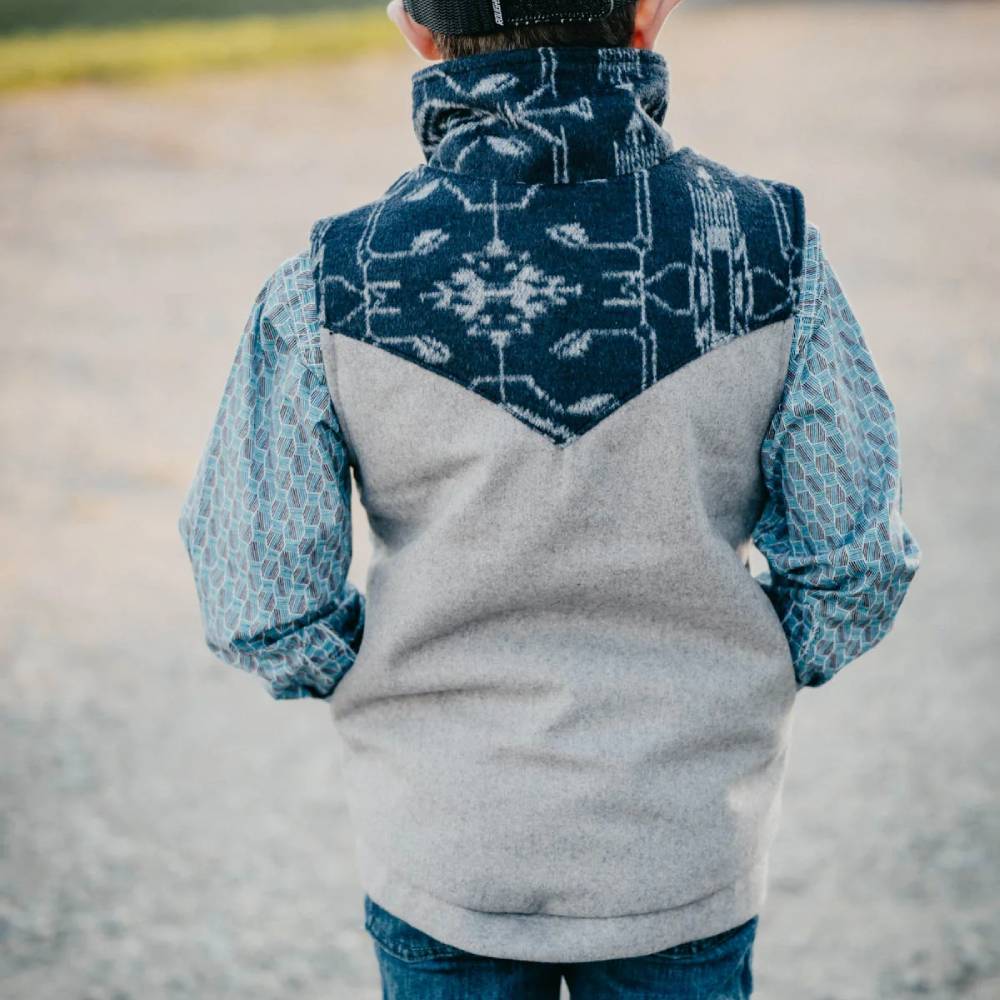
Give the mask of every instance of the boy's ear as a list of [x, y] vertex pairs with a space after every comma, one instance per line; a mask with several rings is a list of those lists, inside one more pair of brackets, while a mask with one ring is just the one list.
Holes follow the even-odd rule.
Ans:
[[667, 17], [674, 8], [678, 6], [681, 0], [638, 0], [636, 8], [635, 22], [631, 44], [635, 48], [652, 49], [659, 33]]
[[419, 55], [428, 60], [440, 60], [442, 55], [430, 30], [413, 19], [404, 8], [401, 0], [390, 0], [386, 9], [388, 16], [397, 27], [408, 45]]

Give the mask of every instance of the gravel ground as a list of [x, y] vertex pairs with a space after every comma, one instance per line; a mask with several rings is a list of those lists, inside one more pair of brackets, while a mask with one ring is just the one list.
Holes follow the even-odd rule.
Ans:
[[[401, 51], [348, 66], [191, 80], [155, 88], [91, 88], [23, 96], [0, 103], [0, 314], [9, 354], [2, 370], [0, 685], [0, 994], [5, 1000], [362, 999], [378, 996], [328, 712], [318, 702], [273, 703], [252, 679], [214, 662], [202, 647], [192, 584], [174, 524], [251, 302], [267, 273], [303, 246], [313, 219], [373, 197], [419, 156], [409, 123], [408, 76], [417, 63]], [[990, 4], [824, 5], [682, 10], [661, 43], [672, 65], [674, 102], [667, 123], [677, 139], [743, 169], [799, 183], [859, 315], [900, 416], [906, 514], [926, 559], [891, 637], [826, 688], [800, 696], [784, 811], [755, 963], [761, 1000], [875, 1000], [914, 997], [981, 999], [1000, 997], [1000, 742], [998, 738], [998, 372], [996, 315], [1000, 83], [1000, 8]], [[367, 547], [360, 524], [355, 579], [364, 577]]]

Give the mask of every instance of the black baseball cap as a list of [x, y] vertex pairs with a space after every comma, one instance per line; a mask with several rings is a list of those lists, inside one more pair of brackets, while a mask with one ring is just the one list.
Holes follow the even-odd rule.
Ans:
[[591, 22], [604, 20], [618, 7], [622, 6], [625, 0], [403, 0], [404, 8], [414, 20], [435, 32], [446, 35], [479, 35], [493, 33], [509, 27], [556, 23]]

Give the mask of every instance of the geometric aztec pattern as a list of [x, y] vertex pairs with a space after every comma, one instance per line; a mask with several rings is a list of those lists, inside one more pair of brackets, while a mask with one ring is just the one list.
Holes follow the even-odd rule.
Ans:
[[762, 446], [761, 461], [769, 498], [752, 537], [772, 570], [760, 579], [788, 637], [799, 686], [818, 686], [830, 680], [841, 668], [880, 641], [888, 633], [920, 561], [920, 548], [903, 521], [898, 439], [894, 408], [877, 371], [859, 325], [825, 256], [816, 230], [809, 225], [805, 261], [804, 286], [782, 401]]
[[604, 179], [655, 166], [671, 153], [672, 139], [661, 127], [668, 104], [669, 74], [664, 58], [646, 50], [613, 47], [592, 49], [540, 48], [481, 55], [434, 64], [412, 75], [413, 128], [427, 160], [435, 167], [455, 174], [488, 176], [502, 183], [561, 184]]
[[208, 645], [217, 656], [260, 677], [271, 695], [278, 699], [329, 697], [359, 651], [364, 623], [364, 598], [346, 579], [351, 557], [349, 468], [323, 370], [313, 280], [303, 255], [280, 268], [258, 296], [226, 384], [212, 432], [182, 510], [179, 527], [192, 562]]
[[[327, 386], [319, 342], [323, 326], [352, 332], [485, 395], [559, 445], [567, 444], [620, 403], [679, 365], [757, 326], [795, 312], [794, 346], [782, 398], [760, 453], [769, 498], [753, 538], [772, 569], [760, 581], [783, 623], [800, 686], [821, 685], [887, 633], [919, 561], [919, 549], [903, 523], [895, 415], [858, 326], [812, 228], [797, 241], [796, 193], [672, 151], [646, 124], [661, 121], [666, 104], [666, 71], [653, 53], [596, 55], [605, 91], [573, 96], [572, 74], [556, 75], [556, 55], [543, 50], [475, 58], [479, 76], [441, 72], [466, 60], [440, 64], [414, 75], [415, 119], [431, 163], [403, 175], [377, 204], [316, 226], [312, 250], [284, 263], [262, 289], [244, 331], [209, 440], [183, 507], [179, 527], [194, 569], [208, 645], [220, 658], [258, 675], [274, 698], [329, 698], [355, 659], [363, 637], [366, 599], [346, 580], [351, 557], [350, 483], [347, 452]], [[526, 354], [517, 350], [574, 303], [590, 318], [604, 311], [616, 322], [564, 324], [549, 342], [537, 385], [523, 379]], [[675, 170], [673, 209], [688, 213], [684, 253], [673, 243], [664, 264], [657, 235], [671, 231], [650, 177]], [[414, 273], [446, 248], [453, 267], [433, 271], [402, 319]], [[458, 115], [454, 108], [498, 98], [518, 135], [499, 133], [488, 109]], [[768, 271], [784, 280], [764, 282], [753, 233], [770, 232]], [[559, 95], [574, 107], [569, 123], [544, 112]], [[680, 352], [648, 335], [654, 322], [686, 346]], [[605, 159], [585, 128], [596, 117], [603, 124]], [[388, 245], [386, 231], [399, 232], [405, 215], [412, 230]], [[612, 187], [629, 207], [607, 210]], [[347, 242], [349, 269], [330, 250]], [[435, 317], [424, 329], [413, 317], [424, 312]], [[490, 165], [505, 178], [477, 176]], [[539, 255], [539, 244], [564, 256]], [[577, 386], [575, 410], [566, 386]]]
[[732, 172], [685, 149], [676, 151], [660, 124], [667, 105], [667, 73], [663, 57], [644, 49], [540, 49], [451, 60], [414, 75], [414, 124], [428, 162], [402, 176], [377, 202], [317, 224], [313, 232], [320, 314], [327, 328], [385, 349], [481, 395], [560, 447], [568, 445], [631, 399], [684, 365], [737, 337], [792, 315], [800, 278], [804, 224], [800, 193], [792, 187]]

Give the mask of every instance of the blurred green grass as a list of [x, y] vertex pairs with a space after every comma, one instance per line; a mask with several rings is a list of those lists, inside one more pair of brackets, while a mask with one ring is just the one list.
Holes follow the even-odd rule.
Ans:
[[[165, 20], [118, 27], [72, 27], [48, 31], [20, 32], [0, 37], [0, 93], [68, 83], [155, 79], [203, 69], [224, 69], [340, 58], [388, 45], [397, 35], [381, 6], [324, 13], [247, 17], [212, 20]], [[160, 8], [172, 6], [170, 0], [160, 0]], [[229, 0], [222, 0], [216, 6], [228, 4]]]
[[378, 6], [374, 0], [0, 0], [0, 35], [22, 32], [49, 31], [68, 28], [105, 28], [172, 20], [197, 21], [256, 16], [338, 12], [344, 10]]

